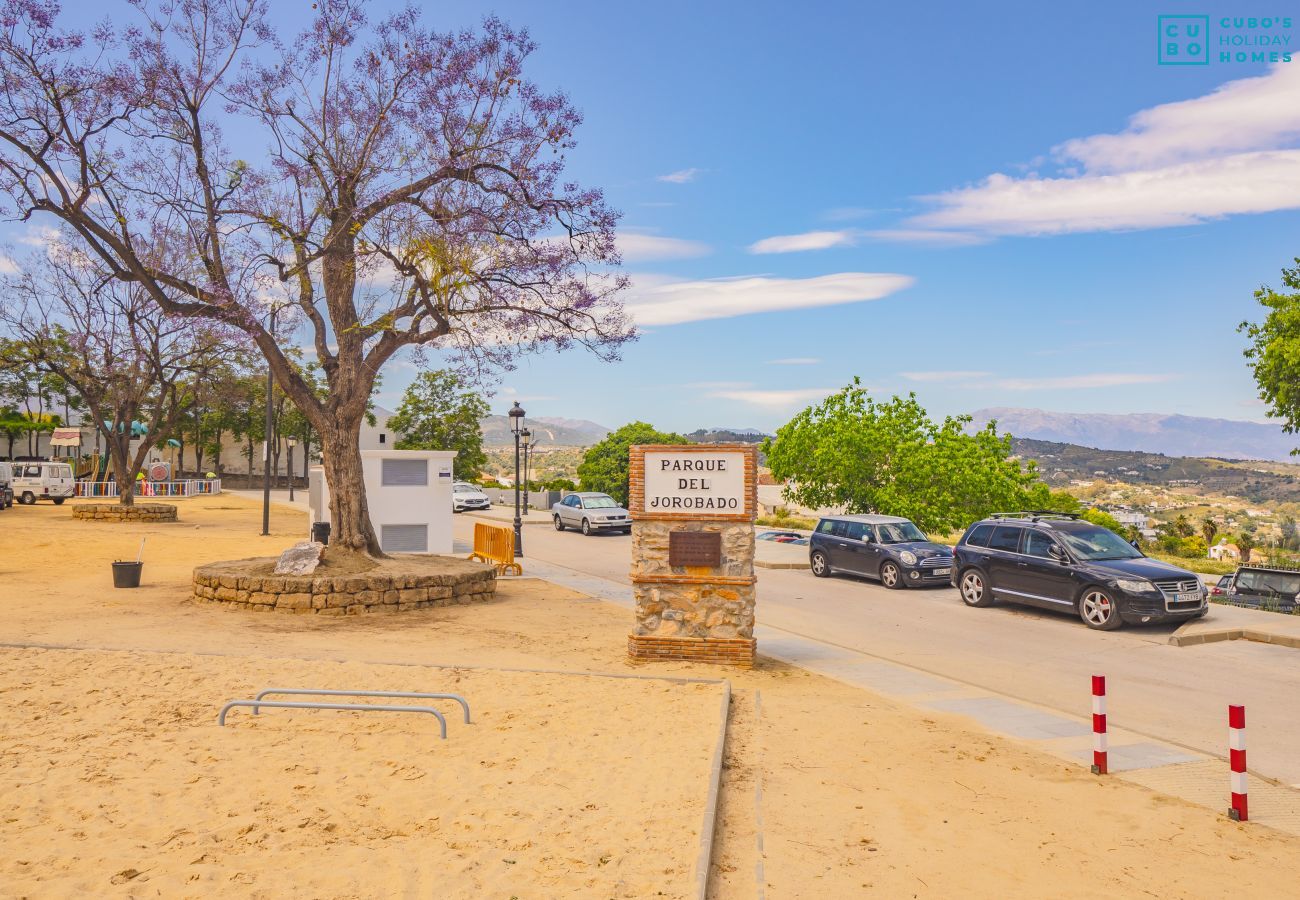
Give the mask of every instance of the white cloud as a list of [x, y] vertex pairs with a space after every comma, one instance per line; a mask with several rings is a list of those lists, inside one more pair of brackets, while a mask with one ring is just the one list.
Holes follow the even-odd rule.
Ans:
[[988, 377], [991, 373], [983, 371], [919, 371], [915, 372], [903, 372], [902, 375], [910, 380], [929, 383], [939, 383], [968, 381]]
[[766, 361], [768, 365], [815, 365], [821, 362], [821, 358], [801, 357], [795, 357], [791, 358], [785, 358]]
[[0, 255], [0, 274], [7, 275], [17, 274], [21, 271], [21, 267], [11, 258], [4, 255]]
[[674, 280], [659, 276], [635, 276], [625, 305], [640, 326], [667, 325], [757, 313], [810, 308], [875, 300], [904, 289], [915, 283], [912, 277], [900, 274], [847, 272], [806, 278], [782, 278], [771, 276], [746, 276], [734, 278], [692, 281]]
[[855, 241], [855, 234], [847, 229], [837, 231], [815, 231], [792, 235], [776, 236], [762, 239], [750, 245], [748, 249], [750, 253], [763, 254], [798, 252], [825, 249], [840, 246], [851, 246]]
[[840, 388], [802, 388], [800, 389], [777, 389], [771, 390], [753, 389], [724, 390], [712, 392], [708, 396], [767, 408], [778, 409], [800, 406], [822, 399], [837, 392]]
[[1178, 376], [1171, 374], [1098, 373], [1097, 374], [1021, 379], [1000, 379], [993, 382], [993, 386], [1007, 390], [1053, 390], [1099, 388], [1141, 384], [1163, 383], [1173, 380]]
[[661, 182], [680, 184], [689, 182], [694, 180], [697, 175], [701, 174], [704, 170], [697, 168], [688, 168], [663, 175], [657, 176], [657, 180]]
[[1230, 82], [1202, 97], [1162, 105], [1138, 112], [1121, 133], [1095, 135], [1068, 141], [1052, 149], [1057, 171], [1044, 175], [1033, 171], [1022, 178], [996, 172], [975, 185], [924, 197], [937, 208], [906, 221], [905, 229], [938, 230], [956, 229], [996, 235], [1035, 235], [1184, 226], [1227, 216], [1300, 208], [1300, 99], [1300, 66], [1280, 64], [1262, 76]]
[[689, 258], [703, 256], [710, 253], [711, 249], [708, 245], [693, 241], [634, 232], [619, 232], [616, 241], [618, 249], [625, 261], [637, 262], [655, 260]]

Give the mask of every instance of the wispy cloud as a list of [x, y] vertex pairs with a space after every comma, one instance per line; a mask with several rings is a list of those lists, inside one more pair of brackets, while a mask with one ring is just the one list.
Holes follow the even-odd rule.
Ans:
[[653, 275], [635, 276], [625, 305], [639, 325], [658, 326], [766, 312], [810, 308], [876, 300], [905, 289], [914, 283], [913, 277], [897, 274], [847, 272], [806, 278], [784, 278], [769, 276], [753, 276], [695, 281], [675, 280]]
[[676, 171], [666, 174], [657, 176], [656, 180], [667, 183], [680, 184], [686, 183], [694, 180], [698, 175], [703, 173], [703, 169], [693, 167]]
[[991, 385], [1006, 390], [1019, 391], [1103, 388], [1131, 385], [1161, 383], [1172, 381], [1179, 377], [1173, 374], [1127, 373], [1097, 373], [1091, 374], [1037, 378], [1007, 378], [994, 380]]
[[939, 246], [967, 246], [987, 243], [989, 238], [985, 236], [966, 232], [917, 229], [880, 229], [861, 232], [863, 237], [882, 242], [927, 244]]
[[848, 230], [814, 231], [791, 235], [775, 236], [759, 240], [748, 247], [749, 252], [755, 254], [767, 254], [812, 251], [841, 246], [851, 246], [855, 241], [854, 233]]
[[785, 409], [804, 405], [824, 398], [836, 392], [840, 388], [814, 388], [780, 389], [769, 390], [753, 388], [715, 391], [710, 393], [710, 397], [738, 402], [771, 409]]
[[969, 381], [989, 377], [991, 373], [984, 371], [970, 371], [956, 370], [954, 371], [926, 371], [906, 372], [900, 373], [906, 378], [913, 381], [928, 383], [943, 383]]
[[768, 365], [802, 366], [803, 365], [815, 365], [821, 363], [821, 358], [803, 357], [793, 357], [766, 361]]
[[1037, 235], [1186, 226], [1228, 216], [1300, 208], [1300, 70], [1300, 66], [1279, 63], [1264, 75], [1230, 82], [1201, 97], [1154, 107], [1134, 114], [1123, 132], [1088, 136], [1064, 142], [1051, 150], [1057, 170], [1045, 176], [1033, 171], [1021, 178], [996, 172], [978, 184], [925, 197], [937, 208], [908, 220], [905, 229], [966, 230], [991, 235]]
[[11, 258], [5, 255], [0, 255], [0, 274], [7, 275], [17, 274], [21, 271], [21, 267]]
[[712, 253], [712, 248], [705, 244], [683, 239], [633, 232], [620, 232], [616, 240], [617, 246], [625, 261], [633, 262], [700, 257]]

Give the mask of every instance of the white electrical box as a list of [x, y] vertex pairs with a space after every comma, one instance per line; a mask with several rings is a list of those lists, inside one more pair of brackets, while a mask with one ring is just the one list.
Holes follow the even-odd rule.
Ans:
[[[381, 450], [361, 452], [370, 519], [385, 553], [423, 553], [448, 555], [452, 552], [452, 466], [456, 451]], [[313, 523], [330, 522], [329, 491], [322, 466], [315, 466], [309, 472], [309, 533]]]

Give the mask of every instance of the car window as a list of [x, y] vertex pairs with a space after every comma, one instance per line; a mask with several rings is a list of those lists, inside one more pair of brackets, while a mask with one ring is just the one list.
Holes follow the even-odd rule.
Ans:
[[977, 525], [970, 533], [966, 541], [968, 545], [983, 547], [987, 547], [994, 528], [990, 525]]
[[41, 471], [39, 466], [30, 465], [25, 468], [25, 477], [40, 477]]
[[58, 467], [57, 468], [57, 476], [65, 479], [70, 478], [72, 474], [69, 466], [63, 465]]
[[576, 507], [579, 502], [579, 498], [575, 495], [570, 495], [563, 500], [563, 505], [570, 507]]
[[586, 498], [583, 502], [584, 509], [599, 509], [616, 508], [617, 504], [613, 498], [604, 495]]
[[1292, 596], [1300, 594], [1300, 573], [1290, 573], [1258, 571], [1242, 570], [1236, 576], [1236, 589], [1272, 594]]
[[1021, 529], [1016, 527], [999, 526], [996, 527], [988, 545], [990, 549], [1017, 552]]
[[1023, 552], [1027, 555], [1044, 558], [1052, 558], [1050, 551], [1056, 543], [1049, 534], [1037, 531], [1030, 530], [1026, 532]]
[[843, 536], [849, 539], [861, 541], [865, 539], [868, 532], [868, 526], [860, 522], [845, 522]]
[[1059, 532], [1064, 543], [1079, 557], [1086, 560], [1127, 559], [1142, 558], [1143, 555], [1125, 540], [1113, 532], [1097, 526], [1092, 527], [1063, 529]]
[[910, 522], [887, 523], [877, 526], [880, 542], [888, 544], [923, 541], [927, 539], [925, 534], [914, 524]]
[[833, 534], [837, 523], [833, 520], [827, 519], [822, 519], [817, 528], [818, 533], [827, 534]]

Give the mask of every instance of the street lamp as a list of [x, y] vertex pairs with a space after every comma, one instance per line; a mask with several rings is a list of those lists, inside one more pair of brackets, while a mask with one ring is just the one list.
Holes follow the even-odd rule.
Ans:
[[290, 436], [286, 438], [288, 457], [288, 463], [287, 467], [288, 473], [289, 501], [294, 502], [294, 474], [293, 457], [294, 451], [297, 441], [295, 437]]
[[529, 478], [529, 468], [532, 433], [529, 429], [525, 428], [520, 430], [520, 437], [523, 459], [523, 485], [524, 495], [523, 507], [526, 513], [531, 510]]
[[524, 424], [525, 411], [516, 400], [508, 413], [515, 444], [515, 469], [514, 500], [515, 512], [513, 525], [515, 534], [514, 557], [522, 557], [522, 523], [520, 513], [520, 468], [521, 430], [525, 431]]

